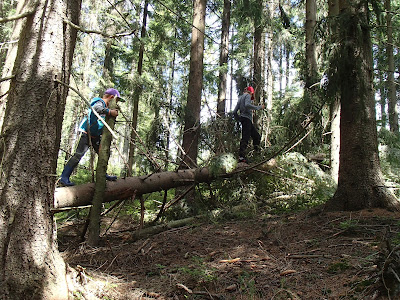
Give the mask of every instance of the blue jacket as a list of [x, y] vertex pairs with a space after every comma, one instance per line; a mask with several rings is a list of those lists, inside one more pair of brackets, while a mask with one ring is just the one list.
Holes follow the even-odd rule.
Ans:
[[[85, 116], [80, 125], [80, 129], [79, 130], [87, 133], [89, 129], [87, 124], [90, 124], [90, 135], [93, 136], [100, 136], [102, 133], [104, 125], [97, 117], [94, 113], [93, 110], [94, 110], [101, 116], [103, 120], [105, 119], [105, 115], [109, 113], [109, 110], [104, 100], [98, 97], [94, 97], [91, 103], [91, 109], [88, 110], [88, 114]], [[88, 120], [88, 115], [89, 117], [89, 123]]]

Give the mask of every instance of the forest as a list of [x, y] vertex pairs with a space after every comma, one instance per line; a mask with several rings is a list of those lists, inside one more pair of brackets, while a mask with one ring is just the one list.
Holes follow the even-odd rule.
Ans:
[[[305, 299], [400, 299], [400, 177], [399, 89], [400, 0], [201, 0], [187, 1], [165, 0], [1, 0], [0, 9], [0, 299]], [[245, 117], [235, 118], [234, 109], [247, 93], [249, 87], [254, 88], [252, 122], [261, 139], [260, 146], [253, 131], [248, 145], [243, 144]], [[81, 123], [93, 114], [100, 119], [96, 123], [103, 128], [100, 137], [83, 131]], [[104, 103], [101, 117], [94, 106]], [[84, 141], [87, 148], [77, 160]]]

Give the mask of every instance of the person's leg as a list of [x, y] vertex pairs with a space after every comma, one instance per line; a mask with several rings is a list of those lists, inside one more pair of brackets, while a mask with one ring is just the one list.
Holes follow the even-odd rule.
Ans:
[[242, 137], [240, 142], [239, 155], [239, 159], [244, 158], [245, 158], [246, 150], [249, 140], [251, 136], [251, 128], [252, 124], [251, 120], [243, 117], [242, 116], [240, 120], [242, 127]]
[[101, 141], [101, 136], [91, 136], [91, 144], [97, 155], [99, 154], [100, 143]]
[[259, 151], [260, 148], [261, 136], [255, 127], [253, 123], [251, 126], [251, 137], [253, 141], [254, 150]]
[[60, 183], [66, 186], [73, 186], [74, 184], [75, 183], [71, 182], [69, 178], [75, 168], [78, 164], [80, 160], [89, 148], [88, 137], [86, 133], [81, 133], [81, 134], [75, 154], [71, 157], [65, 166], [60, 178]]

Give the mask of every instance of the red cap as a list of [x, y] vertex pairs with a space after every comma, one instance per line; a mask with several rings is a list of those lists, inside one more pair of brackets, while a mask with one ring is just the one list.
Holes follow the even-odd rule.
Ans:
[[251, 92], [249, 93], [254, 94], [254, 88], [252, 86], [248, 86], [246, 89], [246, 91]]
[[254, 100], [254, 88], [252, 86], [248, 86], [245, 90], [245, 91], [250, 93], [251, 95], [251, 99]]

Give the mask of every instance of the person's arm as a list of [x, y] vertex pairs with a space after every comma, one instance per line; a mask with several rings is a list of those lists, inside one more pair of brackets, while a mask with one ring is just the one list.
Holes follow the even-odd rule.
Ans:
[[93, 111], [94, 109], [98, 114], [103, 115], [101, 114], [110, 115], [114, 117], [118, 116], [118, 110], [111, 110], [106, 107], [102, 102], [103, 101], [97, 101], [92, 107]]
[[244, 101], [244, 105], [247, 111], [248, 110], [259, 110], [263, 108], [263, 106], [257, 106], [252, 104], [251, 101], [251, 95], [247, 94], [246, 95], [246, 96], [244, 100], [245, 102]]

